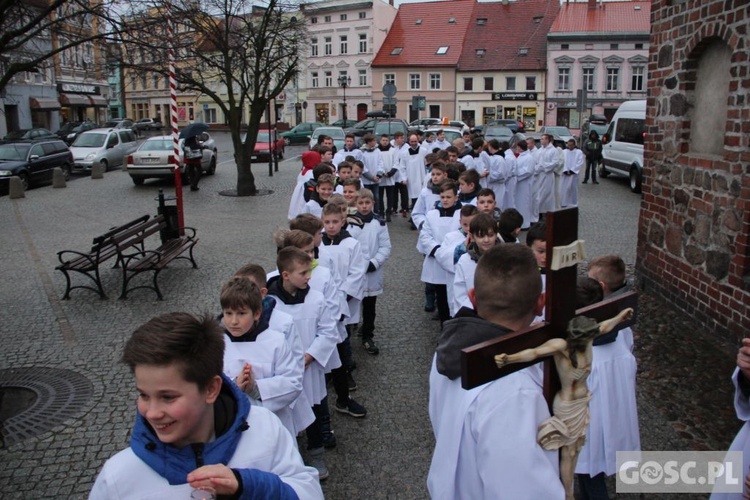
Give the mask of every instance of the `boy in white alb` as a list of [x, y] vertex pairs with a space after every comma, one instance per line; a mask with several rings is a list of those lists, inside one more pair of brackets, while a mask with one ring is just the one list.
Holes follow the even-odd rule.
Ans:
[[338, 166], [337, 173], [335, 193], [342, 194], [343, 196], [343, 183], [351, 177], [352, 165], [348, 162], [341, 162]]
[[364, 254], [367, 261], [367, 268], [365, 278], [362, 318], [362, 324], [360, 331], [363, 346], [368, 354], [377, 355], [379, 350], [373, 339], [374, 335], [377, 296], [383, 294], [383, 266], [390, 256], [391, 252], [391, 242], [386, 224], [372, 212], [374, 201], [372, 193], [368, 190], [364, 189], [359, 192], [357, 200], [357, 211], [348, 227], [352, 236], [360, 242]]
[[477, 313], [469, 309], [461, 309], [464, 314], [445, 324], [439, 340], [430, 375], [429, 413], [436, 439], [436, 445], [427, 481], [429, 493], [434, 500], [508, 499], [519, 500], [563, 500], [565, 492], [559, 477], [558, 453], [544, 450], [536, 441], [538, 426], [550, 416], [540, 385], [527, 368], [470, 390], [461, 388], [460, 371], [460, 355], [461, 349], [505, 335], [528, 326], [540, 311], [543, 303], [539, 275], [533, 255], [523, 245], [495, 245], [482, 256], [477, 267], [475, 287], [469, 294]]
[[345, 135], [345, 143], [343, 148], [335, 153], [332, 162], [337, 169], [341, 163], [346, 160], [347, 157], [352, 156], [356, 160], [362, 160], [362, 151], [358, 148], [356, 148], [356, 140], [353, 134], [350, 133]]
[[376, 198], [376, 211], [379, 204], [379, 187], [381, 179], [385, 171], [381, 152], [378, 148], [377, 141], [373, 135], [369, 133], [363, 136], [362, 161], [364, 167], [362, 173], [362, 182], [364, 187], [371, 190]]
[[256, 285], [247, 278], [234, 277], [223, 286], [220, 297], [225, 331], [224, 374], [235, 382], [242, 391], [250, 398], [251, 404], [265, 407], [275, 413], [289, 431], [291, 436], [296, 436], [291, 407], [302, 391], [302, 374], [297, 365], [302, 360], [296, 360], [282, 332], [270, 329], [268, 323], [262, 316], [262, 296]]
[[457, 310], [454, 306], [454, 281], [456, 269], [456, 265], [459, 259], [466, 251], [467, 240], [469, 235], [469, 227], [471, 222], [479, 212], [478, 208], [473, 205], [463, 205], [460, 210], [460, 226], [457, 230], [447, 233], [443, 239], [439, 248], [435, 254], [435, 258], [443, 269], [448, 273], [446, 286], [450, 313], [451, 318], [456, 314]]
[[325, 371], [332, 358], [337, 357], [336, 346], [338, 336], [334, 318], [329, 314], [323, 294], [309, 287], [312, 258], [300, 249], [291, 247], [280, 250], [277, 256], [277, 266], [280, 272], [280, 276], [270, 281], [268, 287], [269, 295], [278, 301], [276, 307], [292, 316], [304, 350], [305, 371], [303, 377], [303, 390], [317, 418], [307, 429], [308, 447], [311, 465], [318, 469], [321, 480], [328, 476], [328, 470], [325, 463], [320, 416], [320, 403], [327, 394], [325, 379]]
[[315, 188], [315, 194], [305, 205], [303, 213], [309, 213], [319, 217], [322, 215], [322, 211], [334, 191], [334, 177], [330, 174], [323, 174], [318, 179]]
[[480, 152], [480, 160], [485, 164], [485, 169], [488, 173], [486, 180], [486, 187], [492, 189], [495, 194], [495, 199], [497, 204], [501, 204], [504, 198], [506, 189], [506, 181], [509, 175], [506, 163], [504, 158], [500, 151], [500, 145], [497, 139], [491, 139], [488, 143], [487, 151]]
[[302, 159], [303, 167], [297, 177], [296, 184], [290, 200], [290, 206], [288, 212], [288, 219], [292, 219], [304, 211], [306, 201], [304, 197], [305, 183], [313, 178], [313, 169], [321, 163], [321, 155], [316, 151], [307, 151], [302, 154]]
[[440, 200], [440, 185], [447, 177], [447, 172], [445, 164], [440, 161], [433, 163], [430, 173], [430, 179], [426, 187], [422, 189], [416, 201], [412, 210], [412, 222], [420, 231], [424, 223], [427, 212], [435, 208], [435, 204]]
[[533, 218], [533, 199], [532, 190], [533, 178], [536, 162], [532, 152], [528, 150], [528, 143], [521, 141], [516, 145], [520, 155], [516, 159], [516, 174], [515, 207], [521, 214], [524, 221], [523, 230], [527, 230], [532, 222], [536, 222]]
[[450, 306], [454, 316], [463, 307], [472, 307], [469, 297], [469, 290], [474, 288], [475, 274], [478, 261], [482, 254], [498, 243], [497, 225], [493, 217], [486, 213], [479, 213], [470, 220], [468, 233], [470, 241], [466, 253], [460, 256], [455, 266], [453, 285], [453, 302]]
[[582, 151], [577, 148], [574, 139], [569, 139], [566, 144], [567, 148], [563, 153], [564, 163], [562, 174], [559, 183], [559, 194], [561, 208], [578, 206], [578, 184], [579, 174], [585, 162], [585, 158]]
[[[392, 146], [388, 135], [383, 134], [380, 138], [378, 148], [381, 154], [381, 158], [383, 163], [383, 174], [380, 176], [377, 211], [380, 215], [385, 217], [385, 222], [391, 222], [391, 216], [397, 209], [395, 193], [395, 185], [398, 173], [398, 169], [396, 165], [398, 151]], [[385, 198], [388, 199], [386, 204]]]

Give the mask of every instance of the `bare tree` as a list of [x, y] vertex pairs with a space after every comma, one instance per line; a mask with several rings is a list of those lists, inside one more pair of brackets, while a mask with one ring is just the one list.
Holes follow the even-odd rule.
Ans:
[[[306, 34], [295, 3], [275, 0], [268, 0], [260, 4], [245, 0], [205, 0], [200, 3], [189, 0], [173, 0], [169, 9], [175, 25], [175, 37], [170, 41], [166, 35], [166, 4], [158, 0], [148, 3], [140, 3], [135, 10], [127, 14], [123, 36], [123, 66], [136, 72], [169, 75], [166, 55], [170, 42], [174, 43], [177, 67], [176, 80], [182, 91], [192, 91], [210, 97], [223, 112], [229, 125], [238, 173], [237, 192], [238, 196], [251, 196], [257, 193], [251, 159], [261, 121], [269, 104], [297, 75], [301, 46]], [[243, 142], [241, 127], [247, 123], [247, 132]]]
[[105, 6], [102, 0], [0, 0], [0, 93], [8, 86], [14, 76], [20, 73], [38, 71], [59, 53], [82, 44], [107, 37], [111, 32], [113, 24], [109, 14], [111, 5]]

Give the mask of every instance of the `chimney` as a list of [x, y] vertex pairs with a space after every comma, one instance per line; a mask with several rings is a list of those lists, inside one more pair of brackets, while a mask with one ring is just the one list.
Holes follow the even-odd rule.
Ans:
[[595, 9], [596, 7], [596, 0], [588, 0], [588, 8], [591, 9]]

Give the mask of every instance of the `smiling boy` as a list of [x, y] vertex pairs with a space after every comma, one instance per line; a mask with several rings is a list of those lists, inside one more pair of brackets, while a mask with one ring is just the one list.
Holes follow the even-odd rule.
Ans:
[[187, 498], [192, 488], [211, 487], [220, 495], [234, 495], [239, 498], [324, 498], [314, 470], [304, 466], [289, 434], [270, 411], [261, 407], [251, 407], [249, 401], [229, 379], [222, 375], [224, 344], [219, 326], [210, 316], [199, 318], [187, 313], [175, 312], [156, 317], [137, 329], [125, 345], [122, 361], [133, 371], [138, 395], [136, 420], [129, 446], [106, 462], [91, 491], [89, 499], [133, 498]]

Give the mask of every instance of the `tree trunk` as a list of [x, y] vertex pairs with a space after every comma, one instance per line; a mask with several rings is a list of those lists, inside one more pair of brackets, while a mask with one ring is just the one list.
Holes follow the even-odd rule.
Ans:
[[232, 140], [237, 171], [237, 181], [236, 190], [238, 196], [253, 196], [257, 194], [257, 190], [254, 177], [251, 166], [251, 156], [255, 145], [257, 134], [257, 129], [253, 132], [251, 127], [248, 128], [246, 138], [243, 144], [242, 139], [241, 125], [242, 119], [242, 108], [237, 107], [230, 109], [229, 116], [229, 123]]

